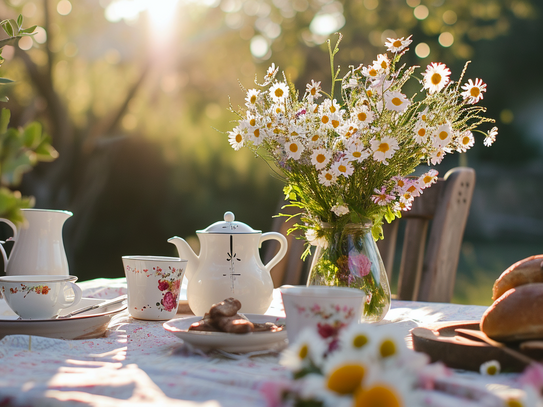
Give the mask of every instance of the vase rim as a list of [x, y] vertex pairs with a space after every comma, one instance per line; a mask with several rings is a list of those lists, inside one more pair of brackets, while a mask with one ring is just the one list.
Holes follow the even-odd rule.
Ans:
[[[344, 227], [349, 228], [369, 228], [371, 227], [373, 223], [371, 220], [367, 220], [366, 222], [354, 223], [351, 222], [346, 224]], [[334, 228], [334, 224], [326, 222], [322, 222], [322, 228], [325, 229], [332, 229]]]

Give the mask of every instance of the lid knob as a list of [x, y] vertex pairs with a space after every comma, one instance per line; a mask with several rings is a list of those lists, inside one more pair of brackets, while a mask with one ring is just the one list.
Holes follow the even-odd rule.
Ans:
[[224, 221], [229, 222], [233, 222], [235, 220], [235, 216], [232, 212], [228, 211], [224, 213]]

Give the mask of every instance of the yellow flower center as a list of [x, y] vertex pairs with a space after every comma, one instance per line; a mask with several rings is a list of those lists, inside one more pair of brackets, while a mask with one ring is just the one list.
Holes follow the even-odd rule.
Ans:
[[448, 132], [444, 131], [441, 131], [438, 135], [441, 140], [445, 140], [448, 136]]
[[300, 349], [298, 354], [299, 358], [303, 360], [304, 359], [307, 357], [309, 350], [307, 345], [303, 345]]
[[367, 114], [364, 112], [359, 112], [357, 118], [358, 116], [358, 120], [363, 121], [365, 121], [367, 118]]
[[324, 154], [318, 154], [316, 158], [316, 160], [318, 163], [322, 163], [324, 162], [326, 158]]
[[386, 60], [384, 60], [381, 62], [381, 66], [383, 69], [387, 69], [388, 65]]
[[395, 106], [399, 106], [403, 103], [401, 99], [397, 97], [394, 97], [391, 101]]
[[486, 370], [488, 375], [496, 375], [497, 373], [497, 367], [494, 365], [489, 365]]
[[356, 151], [352, 153], [352, 156], [356, 158], [360, 158], [362, 154], [360, 153], [362, 152]]
[[314, 142], [316, 142], [319, 138], [318, 134], [316, 134], [312, 136], [311, 140]]
[[390, 150], [390, 147], [388, 143], [381, 143], [377, 151], [379, 151], [385, 153]]
[[243, 139], [241, 134], [237, 133], [239, 134], [236, 134], [235, 139], [236, 142], [238, 143], [242, 142]]
[[438, 73], [434, 73], [431, 77], [431, 82], [433, 85], [437, 85], [441, 82], [442, 78], [442, 76]]
[[405, 185], [405, 183], [403, 179], [399, 179], [397, 185], [401, 188], [403, 188]]
[[373, 94], [372, 90], [367, 90], [366, 93], [368, 97], [372, 97], [373, 95]]
[[343, 165], [339, 165], [338, 167], [338, 171], [342, 173], [345, 173], [347, 170], [346, 166], [342, 164]]
[[253, 131], [255, 132], [253, 132], [255, 137], [258, 138], [260, 135], [260, 131], [258, 128]]
[[524, 407], [524, 404], [520, 401], [516, 399], [510, 399], [506, 401], [506, 406], [509, 407]]
[[282, 109], [279, 107], [277, 107], [275, 111], [276, 111], [276, 114], [278, 114], [282, 112]]
[[428, 175], [427, 175], [423, 178], [423, 182], [426, 184], [430, 183], [433, 179], [433, 177]]
[[336, 110], [335, 106], [331, 105], [329, 110], [330, 110], [331, 113], [335, 113], [337, 109]]
[[405, 405], [394, 390], [385, 385], [378, 384], [368, 389], [361, 389], [355, 396], [354, 402], [353, 406], [358, 407], [401, 407]]
[[255, 126], [256, 122], [256, 119], [254, 118], [253, 117], [250, 121], [250, 125], [253, 126]]
[[478, 97], [480, 95], [480, 91], [478, 87], [472, 87], [470, 91], [470, 95], [473, 97]]
[[426, 134], [426, 129], [424, 128], [420, 128], [417, 132], [420, 137], [424, 137]]
[[426, 122], [427, 121], [427, 117], [424, 113], [421, 117], [422, 120]]
[[329, 181], [333, 180], [331, 179], [333, 178], [331, 173], [326, 173], [325, 175], [325, 179]]
[[463, 136], [462, 143], [465, 145], [469, 144], [470, 140], [471, 139], [467, 136], [465, 136], [464, 138]]
[[365, 375], [365, 371], [364, 367], [356, 364], [346, 364], [338, 368], [331, 372], [327, 379], [327, 386], [330, 390], [343, 395], [353, 393], [361, 386], [361, 382]]
[[323, 124], [324, 123], [325, 124], [329, 122], [329, 117], [325, 115], [326, 116], [323, 116], [321, 120]]
[[256, 95], [252, 95], [250, 99], [250, 103], [253, 104], [255, 103], [257, 98]]
[[296, 153], [298, 151], [298, 147], [296, 143], [292, 143], [289, 145], [289, 149], [292, 153]]
[[340, 122], [337, 120], [332, 120], [332, 124], [334, 128], [337, 128], [339, 126]]
[[284, 92], [281, 88], [277, 88], [274, 93], [275, 93], [275, 96], [279, 98], [283, 96]]
[[395, 40], [392, 45], [393, 45], [393, 47], [397, 48], [402, 46], [402, 42], [399, 40]]
[[356, 348], [362, 348], [368, 342], [368, 338], [364, 335], [357, 335], [353, 340], [353, 346]]
[[380, 353], [381, 357], [385, 358], [396, 354], [396, 346], [395, 344], [392, 340], [388, 339], [384, 341], [383, 341], [380, 347]]
[[376, 70], [372, 68], [372, 70], [371, 68], [368, 72], [369, 75], [373, 77], [377, 76], [378, 73], [377, 70]]
[[314, 96], [316, 95], [316, 89], [314, 88], [312, 88], [310, 92], [311, 95]]

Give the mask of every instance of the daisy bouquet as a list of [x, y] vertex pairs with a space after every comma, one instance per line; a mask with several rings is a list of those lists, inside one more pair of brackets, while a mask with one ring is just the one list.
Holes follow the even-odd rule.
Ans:
[[[456, 83], [450, 79], [451, 71], [443, 63], [431, 63], [419, 79], [415, 77], [416, 66], [409, 67], [399, 62], [407, 50], [412, 38], [389, 39], [386, 43], [388, 52], [381, 54], [369, 65], [351, 66], [343, 78], [333, 62], [341, 40], [340, 34], [334, 47], [328, 42], [332, 80], [330, 93], [326, 93], [319, 82], [311, 80], [302, 96], [283, 74], [282, 80], [276, 79], [279, 69], [272, 63], [262, 83], [255, 80], [257, 87], [246, 91], [245, 107], [232, 111], [238, 114], [237, 124], [227, 137], [235, 151], [245, 146], [274, 165], [277, 173], [285, 182], [284, 192], [290, 206], [299, 208], [299, 222], [289, 231], [301, 230], [308, 245], [303, 257], [310, 253], [310, 246], [331, 247], [349, 224], [366, 224], [375, 240], [383, 237], [382, 226], [385, 220], [390, 222], [411, 208], [414, 199], [437, 180], [438, 172], [432, 168], [418, 176], [412, 176], [418, 166], [439, 164], [447, 154], [465, 152], [474, 145], [474, 132], [483, 133], [485, 145], [490, 146], [498, 135], [496, 126], [486, 133], [478, 129], [479, 125], [493, 120], [484, 116], [485, 108], [477, 105], [486, 91], [486, 84], [480, 79], [462, 81], [467, 65]], [[387, 293], [375, 291], [376, 278], [353, 279], [350, 274], [341, 272], [341, 264], [348, 265], [340, 245], [335, 245], [321, 263], [321, 284], [355, 286], [366, 290], [374, 310], [385, 307], [379, 299]], [[411, 79], [420, 81], [420, 92], [411, 96], [404, 94], [403, 87]], [[375, 260], [365, 261], [363, 252], [354, 263], [374, 266]], [[364, 270], [359, 270], [358, 276], [368, 276]]]

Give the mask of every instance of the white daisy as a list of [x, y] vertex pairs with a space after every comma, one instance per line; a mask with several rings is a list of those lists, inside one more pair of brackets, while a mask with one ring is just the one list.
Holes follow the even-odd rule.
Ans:
[[306, 132], [308, 142], [310, 147], [317, 147], [321, 146], [324, 142], [324, 138], [322, 134], [317, 130], [312, 130], [311, 132], [307, 133]]
[[468, 103], [473, 104], [477, 103], [479, 100], [483, 99], [483, 92], [486, 92], [486, 85], [481, 79], [477, 78], [474, 83], [470, 78], [468, 81], [462, 88], [465, 91], [461, 94], [464, 99], [467, 99]]
[[482, 375], [489, 376], [498, 375], [501, 371], [501, 366], [498, 360], [491, 360], [490, 361], [484, 362], [480, 367], [480, 372]]
[[487, 147], [491, 146], [496, 140], [496, 137], [498, 133], [498, 129], [497, 127], [493, 127], [487, 134], [484, 140], [484, 145]]
[[285, 145], [285, 150], [287, 154], [288, 157], [293, 159], [295, 160], [299, 160], [304, 149], [303, 145], [298, 138], [291, 138]]
[[229, 135], [228, 140], [233, 149], [237, 151], [242, 147], [243, 147], [245, 142], [246, 136], [245, 130], [239, 127], [241, 126], [238, 126], [228, 133]]
[[331, 128], [338, 130], [337, 129], [344, 124], [343, 119], [340, 112], [338, 111], [334, 113], [332, 113], [329, 115], [330, 119], [330, 122]]
[[413, 200], [407, 200], [402, 197], [401, 197], [399, 201], [395, 202], [393, 206], [393, 211], [407, 211], [411, 210]]
[[278, 103], [283, 101], [287, 98], [289, 93], [289, 89], [287, 85], [285, 83], [281, 82], [276, 82], [270, 87], [269, 92], [274, 102]]
[[333, 171], [324, 169], [320, 172], [318, 178], [320, 183], [326, 186], [330, 186], [336, 183], [337, 179], [337, 177]]
[[274, 104], [270, 106], [269, 111], [271, 115], [275, 117], [280, 116], [285, 114], [285, 107], [283, 104], [279, 103], [274, 103]]
[[370, 65], [362, 68], [362, 75], [363, 75], [368, 78], [374, 79], [379, 77], [383, 74], [380, 69], [380, 67], [374, 65]]
[[306, 85], [306, 91], [311, 98], [313, 99], [317, 99], [322, 96], [321, 95], [321, 82], [316, 82], [313, 80], [311, 80], [311, 83]]
[[311, 365], [320, 366], [327, 348], [327, 344], [316, 333], [314, 329], [306, 328], [299, 333], [298, 337], [294, 343], [289, 344], [288, 348], [283, 351], [281, 355], [280, 364], [295, 372], [299, 371]]
[[373, 64], [375, 67], [379, 67], [379, 69], [388, 74], [390, 66], [390, 61], [387, 55], [388, 54], [380, 54], [378, 55], [377, 56], [377, 60], [374, 61]]
[[326, 99], [321, 106], [321, 111], [323, 112], [334, 113], [339, 112], [340, 108], [340, 106], [337, 101], [336, 99], [330, 100], [331, 99]]
[[374, 113], [368, 107], [364, 105], [361, 105], [354, 108], [351, 113], [351, 118], [357, 120], [357, 121], [362, 127], [366, 127], [373, 121], [374, 117]]
[[298, 395], [302, 402], [307, 400], [311, 404], [315, 404], [316, 402], [324, 406], [345, 407], [351, 407], [352, 400], [350, 395], [343, 396], [328, 389], [326, 385], [326, 379], [323, 375], [312, 373], [305, 376], [301, 379], [301, 386], [299, 386]]
[[311, 245], [324, 248], [324, 249], [328, 248], [328, 240], [323, 236], [318, 236], [318, 232], [314, 229], [308, 229], [305, 233], [305, 237], [306, 239]]
[[385, 41], [385, 46], [387, 46], [388, 51], [395, 53], [402, 51], [404, 49], [412, 43], [412, 36], [407, 37], [409, 38], [404, 39], [404, 37], [403, 37], [396, 39], [388, 38], [386, 43]]
[[457, 147], [456, 150], [461, 153], [465, 152], [473, 146], [475, 141], [473, 135], [471, 131], [467, 130], [458, 136], [456, 140]]
[[249, 127], [247, 130], [248, 137], [254, 144], [258, 146], [259, 145], [263, 142], [266, 134], [264, 130], [263, 132], [259, 127]]
[[428, 117], [428, 105], [423, 111], [418, 113], [418, 118], [424, 122], [426, 122], [427, 123], [429, 118]]
[[432, 63], [427, 66], [426, 72], [424, 74], [424, 88], [428, 90], [430, 94], [432, 94], [441, 91], [449, 81], [449, 77], [452, 72], [447, 68], [445, 64], [439, 63]]
[[415, 134], [414, 137], [415, 141], [419, 144], [423, 144], [427, 141], [428, 137], [428, 128], [425, 122], [421, 120], [419, 120], [415, 126], [414, 130]]
[[441, 125], [434, 130], [432, 134], [432, 140], [435, 147], [438, 148], [444, 147], [448, 145], [452, 138], [453, 132], [452, 128], [449, 122]]
[[350, 161], [362, 162], [371, 155], [371, 152], [363, 146], [363, 144], [359, 142], [354, 141], [347, 144], [347, 156]]
[[364, 384], [363, 389], [354, 395], [353, 405], [358, 406], [420, 406], [424, 404], [420, 393], [413, 389], [415, 375], [407, 375], [401, 369], [387, 370], [380, 369], [373, 365]]
[[346, 178], [353, 174], [354, 170], [354, 168], [352, 164], [347, 160], [343, 159], [341, 160], [333, 163], [331, 170], [335, 175], [339, 177], [340, 175]]
[[389, 136], [385, 136], [380, 139], [373, 138], [370, 143], [373, 152], [373, 156], [376, 161], [382, 162], [385, 164], [389, 164], [386, 160], [394, 155], [395, 151], [399, 148], [397, 140]]
[[417, 180], [413, 179], [406, 179], [406, 184], [402, 192], [403, 193], [407, 192], [408, 193], [414, 198], [420, 196], [422, 192], [422, 190], [419, 184], [418, 179]]
[[436, 165], [441, 163], [446, 153], [443, 149], [438, 149], [433, 152], [432, 153], [430, 157], [430, 161], [432, 165]]
[[339, 204], [335, 205], [331, 208], [331, 211], [339, 217], [347, 214], [350, 212], [347, 206]]
[[385, 101], [387, 109], [392, 111], [401, 112], [405, 111], [410, 104], [411, 103], [407, 96], [398, 91], [389, 91], [384, 94]]
[[392, 325], [387, 326], [380, 326], [375, 330], [374, 339], [370, 346], [373, 348], [377, 358], [384, 362], [389, 363], [397, 364], [405, 359], [405, 357], [410, 358], [413, 351], [407, 348], [407, 345], [405, 341], [405, 335], [403, 331], [397, 327]]
[[375, 330], [378, 329], [375, 325], [367, 323], [360, 323], [358, 324], [351, 324], [340, 332], [338, 337], [339, 341], [339, 346], [342, 352], [345, 351], [352, 351], [357, 353], [362, 356], [368, 354], [371, 348], [370, 345], [374, 339]]
[[369, 361], [361, 360], [356, 353], [342, 350], [341, 352], [335, 352], [328, 356], [323, 364], [324, 386], [330, 391], [339, 395], [351, 395], [362, 389], [364, 381], [369, 372], [374, 368]]
[[260, 91], [261, 90], [254, 89], [250, 89], [247, 93], [245, 100], [246, 101], [245, 105], [250, 109], [256, 109], [256, 105]]
[[430, 187], [430, 186], [436, 182], [437, 182], [438, 176], [438, 171], [434, 169], [430, 169], [429, 171], [423, 174], [418, 178], [419, 184], [422, 189]]
[[348, 122], [344, 122], [343, 126], [336, 130], [341, 136], [347, 140], [349, 139], [359, 131], [357, 130], [359, 130], [357, 125], [351, 121], [346, 121]]
[[264, 78], [265, 82], [266, 83], [270, 83], [275, 77], [279, 69], [279, 67], [275, 67], [275, 65], [273, 62], [270, 67], [268, 69]]
[[311, 156], [311, 162], [315, 167], [318, 170], [320, 170], [326, 167], [326, 166], [329, 162], [331, 158], [331, 152], [328, 150], [323, 148], [319, 148], [319, 149], [314, 150]]

